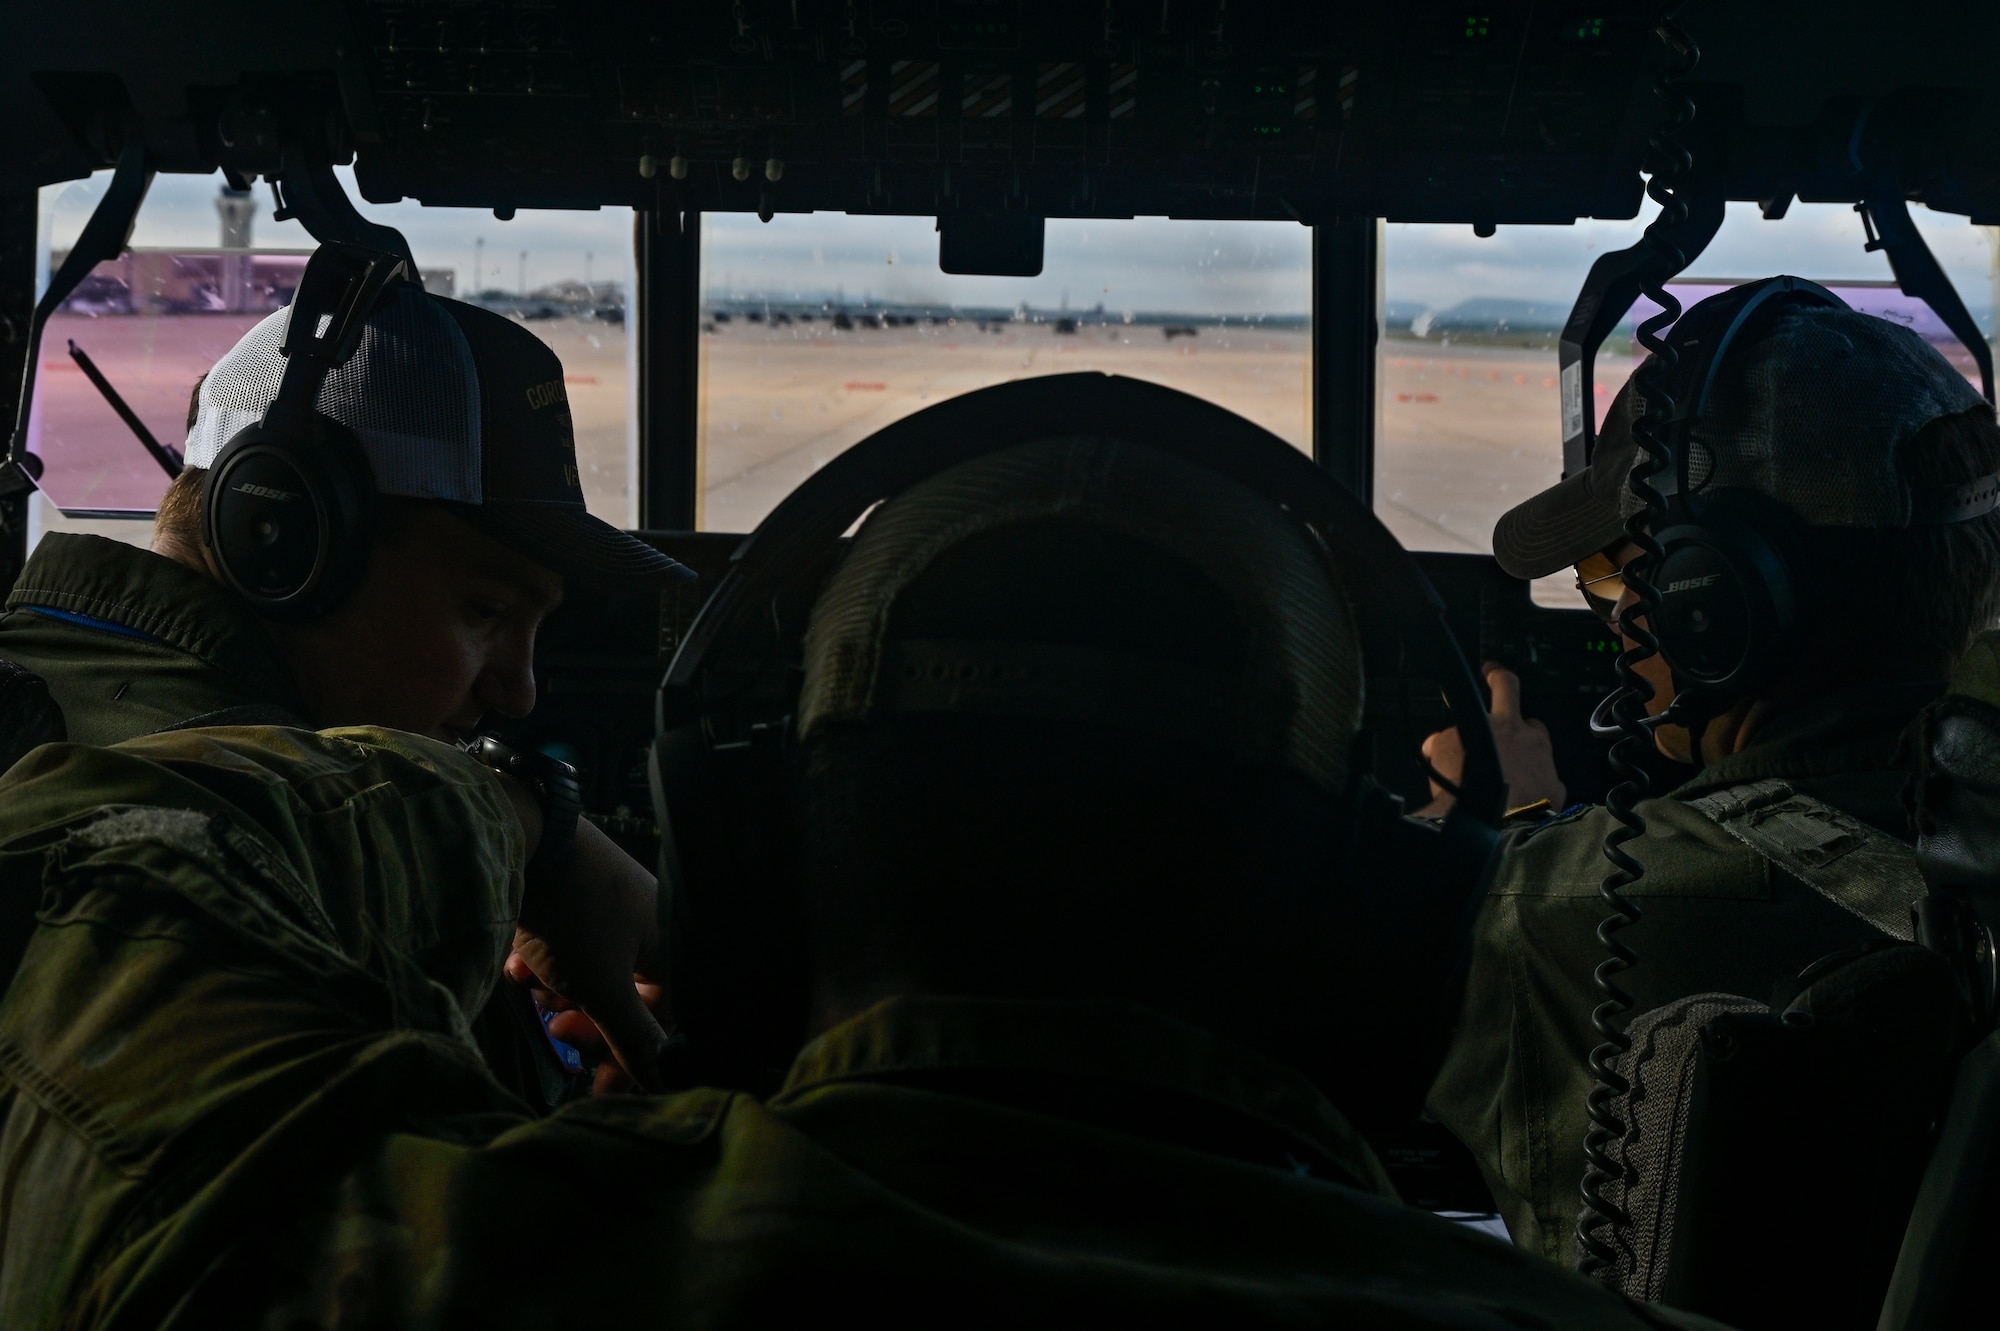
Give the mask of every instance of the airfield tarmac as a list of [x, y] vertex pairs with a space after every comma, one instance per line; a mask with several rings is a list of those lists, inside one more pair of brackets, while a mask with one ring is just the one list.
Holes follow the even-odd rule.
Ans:
[[783, 328], [735, 322], [704, 336], [704, 527], [745, 531], [805, 477], [838, 453], [896, 419], [972, 389], [1039, 375], [1099, 370], [1143, 378], [1191, 392], [1247, 417], [1297, 445], [1309, 439], [1306, 332], [1203, 327], [1198, 335], [1166, 338], [1158, 325], [1087, 326], [1063, 336], [1046, 324], [927, 324], [878, 329], [835, 330], [822, 320]]
[[[1202, 326], [1199, 336], [1167, 338], [1157, 325], [1082, 326], [1075, 335], [1057, 335], [1049, 325], [1005, 323], [986, 333], [965, 325], [837, 331], [820, 324], [772, 328], [738, 321], [704, 337], [704, 527], [745, 531], [812, 470], [874, 430], [936, 401], [978, 387], [1032, 375], [1095, 370], [1151, 380], [1195, 394], [1247, 417], [1303, 449], [1310, 440], [1309, 330]], [[1448, 345], [1390, 340], [1384, 344], [1381, 439], [1376, 458], [1376, 507], [1393, 532], [1412, 548], [1485, 552], [1498, 514], [1559, 476], [1560, 448], [1555, 352], [1536, 348]], [[1628, 367], [1608, 362], [1600, 402], [1608, 402]]]
[[[1129, 375], [1177, 387], [1240, 413], [1302, 448], [1310, 439], [1309, 331], [1205, 324], [1197, 336], [1166, 338], [1158, 325], [1083, 325], [1075, 335], [1056, 334], [1048, 323], [947, 324], [835, 330], [825, 320], [776, 327], [737, 319], [703, 336], [703, 528], [746, 532], [783, 496], [826, 461], [883, 425], [952, 395], [1015, 378], [1087, 370]], [[1557, 477], [1560, 467], [1555, 352], [1538, 348], [1453, 345], [1392, 339], [1384, 343], [1381, 440], [1376, 459], [1376, 508], [1393, 533], [1413, 548], [1484, 552], [1499, 513]], [[188, 388], [252, 321], [251, 316], [189, 315], [155, 319], [62, 317], [48, 330], [39, 395], [51, 489], [71, 506], [110, 507], [150, 504], [165, 479], [66, 355], [66, 339], [76, 337], [162, 441], [180, 443]], [[577, 432], [583, 484], [592, 510], [621, 526], [631, 522], [626, 333], [621, 325], [561, 318], [526, 324], [561, 356]], [[145, 523], [64, 520], [43, 504], [44, 530], [90, 530], [144, 543]], [[1603, 404], [1629, 367], [1609, 358], [1599, 366]]]

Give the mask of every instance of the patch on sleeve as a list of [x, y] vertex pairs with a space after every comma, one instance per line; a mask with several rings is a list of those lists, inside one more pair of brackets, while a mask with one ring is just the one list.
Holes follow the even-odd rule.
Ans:
[[339, 935], [316, 895], [279, 855], [257, 838], [233, 827], [227, 818], [194, 810], [151, 806], [113, 806], [101, 817], [70, 831], [66, 844], [88, 853], [144, 843], [164, 846], [210, 867], [219, 877], [243, 883], [244, 874], [231, 872], [233, 859], [248, 868], [267, 905], [295, 926], [303, 924], [319, 943], [340, 951]]
[[192, 810], [145, 806], [120, 808], [72, 831], [68, 839], [73, 843], [91, 849], [106, 849], [141, 841], [155, 842], [211, 862], [218, 858], [217, 849], [211, 834], [211, 816]]

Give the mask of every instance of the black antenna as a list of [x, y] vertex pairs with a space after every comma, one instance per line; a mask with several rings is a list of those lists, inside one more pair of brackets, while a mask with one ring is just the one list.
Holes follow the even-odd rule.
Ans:
[[68, 354], [170, 479], [177, 478], [184, 469], [184, 459], [178, 451], [170, 446], [161, 444], [87, 354], [72, 339], [68, 341]]

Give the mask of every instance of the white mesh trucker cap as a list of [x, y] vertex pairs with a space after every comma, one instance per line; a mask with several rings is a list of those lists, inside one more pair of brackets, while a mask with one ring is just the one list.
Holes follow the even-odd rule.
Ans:
[[[560, 360], [540, 339], [502, 315], [401, 284], [368, 315], [355, 354], [329, 374], [314, 403], [317, 411], [354, 432], [366, 453], [380, 494], [446, 501], [471, 524], [547, 568], [585, 582], [663, 581], [693, 577], [685, 566], [587, 512], [581, 487], [571, 417]], [[289, 306], [264, 318], [218, 361], [199, 389], [197, 416], [186, 441], [186, 466], [207, 469], [237, 432], [260, 421], [277, 393], [286, 360], [280, 351], [291, 314]]]

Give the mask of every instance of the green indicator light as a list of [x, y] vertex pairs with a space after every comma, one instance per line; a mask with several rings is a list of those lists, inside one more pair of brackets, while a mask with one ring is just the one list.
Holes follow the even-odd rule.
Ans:
[[1588, 18], [1580, 21], [1576, 31], [1576, 37], [1581, 40], [1590, 41], [1600, 39], [1604, 36], [1606, 20], [1602, 18]]
[[1491, 15], [1467, 15], [1464, 20], [1464, 37], [1469, 40], [1481, 39], [1490, 36]]

